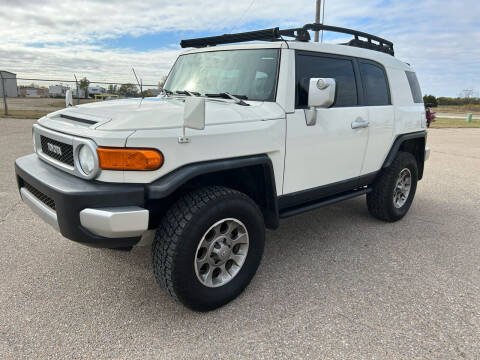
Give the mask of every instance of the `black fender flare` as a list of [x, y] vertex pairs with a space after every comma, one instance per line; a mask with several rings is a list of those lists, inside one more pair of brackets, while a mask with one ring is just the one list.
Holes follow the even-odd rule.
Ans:
[[[389, 167], [395, 158], [401, 146], [405, 141], [420, 138], [424, 138], [426, 144], [427, 130], [413, 132], [411, 133], [401, 134], [397, 136], [381, 168], [385, 168]], [[417, 158], [419, 169], [419, 179], [421, 179], [423, 175], [423, 169], [425, 153], [425, 149], [420, 149], [422, 150], [419, 155], [419, 158]]]
[[146, 191], [145, 195], [148, 200], [156, 200], [165, 198], [173, 193], [189, 181], [199, 176], [227, 170], [232, 170], [257, 166], [261, 166], [263, 170], [263, 182], [266, 189], [263, 200], [265, 205], [262, 210], [264, 215], [266, 226], [273, 229], [279, 227], [279, 214], [275, 180], [273, 165], [270, 158], [265, 154], [254, 155], [241, 157], [199, 162], [188, 164], [176, 169], [157, 180], [145, 186]]

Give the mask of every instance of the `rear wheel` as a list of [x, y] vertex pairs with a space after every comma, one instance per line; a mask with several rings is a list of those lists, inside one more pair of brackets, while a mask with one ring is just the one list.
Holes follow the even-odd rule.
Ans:
[[399, 152], [390, 166], [382, 171], [372, 186], [372, 191], [367, 194], [367, 204], [369, 212], [375, 217], [382, 220], [392, 222], [399, 220], [408, 212], [415, 194], [418, 178], [418, 172], [416, 159], [412, 154], [405, 152]]
[[264, 226], [262, 214], [256, 203], [243, 193], [224, 187], [213, 186], [200, 189], [187, 194], [175, 203], [164, 216], [158, 229], [152, 248], [154, 273], [157, 280], [171, 295], [193, 310], [208, 311], [223, 305], [237, 297], [249, 283], [258, 268], [263, 253], [264, 243]]

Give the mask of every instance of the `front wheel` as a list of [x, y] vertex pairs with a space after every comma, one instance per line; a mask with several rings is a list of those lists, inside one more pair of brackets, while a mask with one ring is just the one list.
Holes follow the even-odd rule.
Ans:
[[158, 229], [152, 248], [154, 273], [157, 280], [171, 295], [193, 310], [206, 311], [220, 307], [238, 296], [252, 279], [259, 265], [263, 253], [265, 232], [262, 214], [256, 203], [243, 193], [224, 187], [213, 186], [199, 189], [186, 194], [172, 206], [164, 216]]
[[379, 219], [386, 221], [393, 222], [402, 219], [408, 211], [412, 203], [416, 190], [418, 178], [418, 172], [416, 159], [411, 153], [403, 152], [399, 152], [390, 166], [381, 172], [372, 187], [372, 191], [367, 194], [367, 204], [370, 214]]

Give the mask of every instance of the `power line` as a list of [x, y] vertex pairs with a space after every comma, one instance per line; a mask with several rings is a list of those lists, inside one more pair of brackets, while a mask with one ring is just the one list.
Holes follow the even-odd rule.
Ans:
[[238, 22], [238, 23], [242, 23], [241, 22], [252, 6], [254, 4], [255, 0], [252, 0], [249, 5], [244, 12]]

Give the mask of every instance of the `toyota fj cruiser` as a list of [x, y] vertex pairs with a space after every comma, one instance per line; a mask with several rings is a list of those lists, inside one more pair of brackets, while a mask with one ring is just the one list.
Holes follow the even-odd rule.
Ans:
[[[162, 96], [145, 99], [126, 99], [68, 107], [41, 118], [33, 127], [34, 154], [16, 159], [15, 168], [21, 197], [35, 212], [67, 238], [89, 246], [122, 249], [152, 243], [153, 271], [158, 282], [174, 297], [192, 309], [204, 311], [216, 308], [235, 298], [248, 284], [258, 268], [264, 248], [265, 228], [276, 229], [280, 219], [365, 194], [369, 212], [378, 219], [392, 222], [401, 219], [410, 208], [429, 153], [426, 143], [426, 118], [420, 89], [414, 69], [395, 58], [392, 43], [379, 37], [349, 29], [309, 23], [302, 28], [282, 30], [278, 28], [181, 41], [181, 46], [195, 48], [180, 55], [170, 72]], [[355, 36], [349, 43], [336, 45], [308, 42], [310, 30], [337, 31]], [[247, 44], [251, 39], [264, 41]]]

